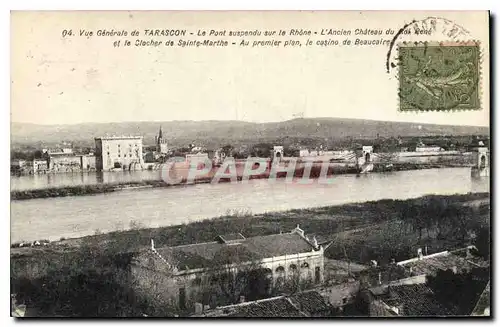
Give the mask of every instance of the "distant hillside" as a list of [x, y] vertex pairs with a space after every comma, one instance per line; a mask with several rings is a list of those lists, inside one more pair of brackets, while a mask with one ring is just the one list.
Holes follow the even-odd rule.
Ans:
[[94, 137], [109, 135], [143, 135], [145, 144], [152, 144], [161, 125], [164, 137], [174, 146], [182, 146], [191, 142], [201, 143], [207, 146], [211, 144], [234, 143], [239, 143], [245, 140], [252, 140], [256, 142], [289, 138], [296, 139], [306, 138], [317, 139], [340, 139], [348, 137], [357, 138], [372, 138], [378, 136], [383, 137], [414, 136], [453, 135], [485, 135], [490, 133], [488, 127], [435, 125], [414, 123], [330, 118], [301, 118], [282, 122], [264, 123], [254, 123], [239, 121], [185, 121], [151, 122], [95, 123], [87, 123], [72, 125], [42, 125], [22, 123], [11, 123], [11, 140], [13, 144], [24, 144], [57, 143], [65, 140], [92, 146], [94, 142]]

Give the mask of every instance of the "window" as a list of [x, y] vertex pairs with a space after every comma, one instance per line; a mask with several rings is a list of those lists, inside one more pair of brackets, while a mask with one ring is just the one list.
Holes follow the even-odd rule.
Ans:
[[321, 282], [321, 268], [319, 267], [315, 267], [315, 283], [317, 284]]
[[179, 307], [182, 311], [183, 310], [186, 308], [186, 291], [184, 287], [180, 288], [179, 289]]
[[151, 269], [152, 268], [155, 266], [155, 260], [152, 258], [148, 258], [148, 265]]
[[295, 272], [297, 270], [297, 266], [295, 264], [291, 264], [289, 268], [291, 270], [289, 271]]
[[284, 267], [280, 266], [275, 270], [276, 272], [275, 287], [277, 290], [281, 290], [281, 289], [284, 285], [285, 281], [284, 277], [285, 275], [285, 271]]
[[301, 266], [302, 269], [308, 269], [309, 268], [309, 264], [306, 262], [304, 262]]
[[118, 157], [121, 157], [120, 153], [118, 153]]

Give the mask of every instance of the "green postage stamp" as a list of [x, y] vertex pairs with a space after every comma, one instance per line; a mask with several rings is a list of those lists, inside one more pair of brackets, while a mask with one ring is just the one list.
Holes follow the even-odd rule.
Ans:
[[404, 43], [399, 46], [399, 93], [400, 111], [435, 111], [458, 110], [480, 110], [480, 53], [479, 44], [472, 42], [442, 42], [440, 43]]

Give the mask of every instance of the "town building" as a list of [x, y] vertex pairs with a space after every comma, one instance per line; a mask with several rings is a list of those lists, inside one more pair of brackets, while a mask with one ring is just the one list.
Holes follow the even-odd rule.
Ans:
[[[360, 293], [360, 301], [366, 304], [368, 316], [382, 316], [387, 317], [396, 316], [450, 316], [468, 314], [477, 315], [488, 314], [489, 298], [489, 289], [486, 281], [484, 282], [481, 296], [472, 303], [475, 307], [470, 307], [471, 303], [464, 302], [463, 306], [449, 303], [438, 296], [429, 281], [442, 273], [449, 272], [453, 275], [474, 273], [474, 269], [483, 268], [489, 268], [489, 263], [476, 253], [477, 249], [473, 246], [456, 250], [440, 252], [424, 256], [422, 249], [418, 250], [417, 257], [392, 264], [396, 267], [404, 269], [404, 276], [381, 283], [382, 278], [379, 272], [379, 285], [366, 288]], [[473, 279], [480, 285], [480, 275]], [[465, 310], [468, 305], [471, 311]], [[472, 287], [471, 284], [465, 287]]]
[[143, 163], [143, 140], [142, 136], [113, 136], [109, 137], [101, 137], [95, 138], [96, 152], [96, 168], [98, 171], [123, 170], [137, 170], [142, 169]]
[[158, 157], [157, 153], [154, 151], [149, 151], [145, 153], [144, 153], [143, 157], [144, 163], [155, 163], [157, 161]]
[[83, 154], [79, 156], [80, 158], [80, 164], [82, 171], [95, 171], [96, 169], [96, 157], [93, 153], [91, 154]]
[[189, 146], [191, 154], [192, 153], [198, 153], [203, 151], [205, 149], [201, 146], [199, 146], [194, 144], [190, 144]]
[[426, 316], [452, 316], [458, 314], [455, 310], [446, 306], [437, 299], [435, 294], [431, 288], [424, 283], [414, 283], [416, 284], [396, 285], [392, 285], [370, 289], [368, 294], [365, 294], [365, 297], [370, 298], [369, 303], [369, 316], [388, 317], [407, 316], [411, 317]]
[[66, 152], [61, 151], [59, 152], [48, 152], [48, 162], [49, 170], [56, 173], [73, 172], [81, 171], [81, 161], [80, 156], [73, 154], [73, 152], [66, 151]]
[[216, 150], [213, 155], [213, 160], [214, 164], [219, 165], [223, 163], [227, 155], [224, 151], [224, 149], [220, 148]]
[[466, 273], [477, 267], [486, 267], [490, 265], [480, 257], [473, 253], [478, 251], [473, 245], [465, 248], [451, 251], [444, 251], [428, 255], [424, 255], [424, 251], [419, 248], [417, 251], [417, 257], [399, 262], [396, 264], [405, 269], [410, 276], [435, 276], [439, 271], [452, 270], [456, 273]]
[[[204, 305], [211, 304], [214, 299], [209, 298], [215, 293], [206, 290], [207, 285], [213, 286], [213, 281], [219, 280], [219, 276], [241, 276], [245, 271], [260, 272], [264, 279], [263, 283], [263, 292], [270, 295], [292, 284], [303, 289], [307, 285], [321, 285], [324, 280], [324, 247], [318, 244], [315, 238], [311, 239], [305, 236], [304, 231], [298, 226], [289, 233], [285, 233], [247, 238], [240, 234], [220, 235], [212, 242], [169, 247], [156, 247], [152, 239], [150, 248], [135, 257], [131, 266], [131, 275], [137, 287], [137, 292], [141, 292], [162, 300], [165, 305], [172, 305], [181, 309], [192, 308], [196, 302], [203, 302]], [[239, 285], [242, 291], [234, 296], [238, 297], [244, 293], [245, 285]]]
[[432, 153], [433, 152], [437, 152], [444, 151], [444, 149], [442, 147], [434, 145], [427, 145], [419, 141], [415, 148], [415, 152], [428, 152]]
[[54, 148], [46, 148], [42, 149], [42, 153], [45, 154], [73, 154], [73, 148], [72, 144], [67, 142], [63, 142], [63, 144]]
[[27, 160], [21, 159], [14, 159], [12, 160], [11, 161], [11, 166], [10, 164], [11, 173], [16, 173], [20, 174], [23, 173], [28, 164]]
[[48, 159], [34, 159], [33, 162], [33, 173], [36, 174], [38, 173], [39, 174], [47, 173], [49, 169]]
[[198, 153], [194, 153], [186, 154], [185, 157], [186, 158], [186, 162], [197, 162], [199, 161], [204, 162], [208, 160], [209, 158], [208, 153], [204, 153], [200, 152]]

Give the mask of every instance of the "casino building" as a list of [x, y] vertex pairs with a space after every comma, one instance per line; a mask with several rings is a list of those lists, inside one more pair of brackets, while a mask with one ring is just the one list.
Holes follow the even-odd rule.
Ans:
[[237, 279], [245, 269], [259, 270], [265, 277], [265, 294], [281, 289], [287, 285], [293, 285], [301, 289], [321, 285], [324, 281], [324, 251], [331, 243], [327, 245], [318, 244], [316, 238], [307, 237], [302, 229], [298, 226], [290, 232], [270, 235], [255, 236], [247, 238], [240, 233], [218, 236], [211, 242], [190, 244], [178, 246], [158, 246], [152, 239], [150, 249], [137, 253], [132, 262], [130, 272], [138, 293], [143, 292], [163, 303], [183, 309], [190, 308], [198, 301], [209, 305], [209, 297], [215, 294], [212, 290], [208, 291], [204, 282], [208, 278], [210, 284], [218, 279], [217, 275], [223, 272], [231, 272]]

